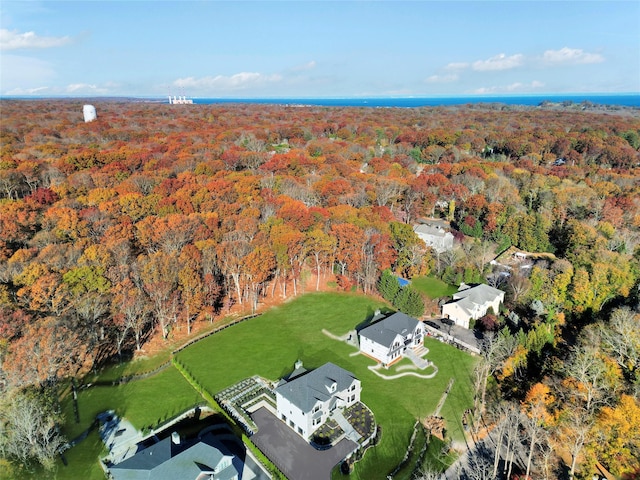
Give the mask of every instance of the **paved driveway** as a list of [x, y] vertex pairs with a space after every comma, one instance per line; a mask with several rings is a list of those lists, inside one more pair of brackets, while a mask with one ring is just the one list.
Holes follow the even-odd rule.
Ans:
[[451, 325], [443, 322], [443, 319], [432, 319], [434, 318], [425, 321], [429, 335], [442, 336], [448, 340], [455, 339], [460, 341], [468, 347], [471, 347], [479, 351], [481, 346], [482, 337], [477, 337], [475, 331], [464, 328], [457, 325]]
[[329, 480], [334, 466], [341, 461], [351, 452], [357, 448], [357, 444], [352, 441], [345, 439], [341, 440], [338, 444], [328, 450], [318, 451], [311, 446], [265, 408], [261, 408], [251, 415], [258, 428], [258, 432], [250, 438], [290, 480]]

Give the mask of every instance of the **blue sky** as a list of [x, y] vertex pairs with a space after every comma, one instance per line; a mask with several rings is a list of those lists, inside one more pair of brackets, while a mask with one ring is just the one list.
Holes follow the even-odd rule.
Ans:
[[615, 1], [372, 1], [181, 1], [1, 1], [0, 8], [0, 95], [156, 96], [175, 95], [240, 98], [263, 97], [433, 96], [443, 95], [640, 92], [640, 2], [635, 0]]

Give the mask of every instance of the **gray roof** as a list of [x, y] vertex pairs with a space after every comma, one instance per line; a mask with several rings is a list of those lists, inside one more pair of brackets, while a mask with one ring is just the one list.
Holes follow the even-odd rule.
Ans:
[[463, 290], [456, 292], [453, 296], [454, 299], [468, 299], [474, 303], [481, 304], [492, 301], [497, 297], [505, 293], [503, 291], [485, 284], [481, 284], [474, 287], [467, 288]]
[[406, 336], [406, 334], [415, 330], [416, 326], [420, 321], [401, 312], [397, 312], [389, 316], [364, 328], [359, 332], [360, 336], [367, 338], [379, 344], [387, 347], [391, 347], [393, 342], [397, 335], [401, 335]]
[[[153, 445], [140, 451], [133, 456], [116, 465], [110, 466], [110, 472], [115, 480], [146, 480], [150, 479], [167, 480], [177, 479], [194, 480], [202, 473], [212, 471], [224, 457], [234, 455], [210, 432], [200, 439], [193, 441], [184, 441], [177, 445], [168, 437]], [[224, 480], [232, 478], [242, 471], [237, 469], [239, 460], [234, 457], [231, 465], [216, 474], [215, 479]]]
[[335, 392], [339, 392], [348, 388], [356, 378], [352, 373], [330, 362], [318, 368], [298, 376], [279, 386], [274, 390], [295, 405], [301, 410], [309, 413], [318, 401], [324, 402], [330, 399], [334, 395], [330, 392], [330, 388], [333, 383], [337, 384]]
[[419, 224], [414, 227], [414, 232], [424, 234], [437, 237], [444, 237], [448, 232], [439, 226], [435, 226], [423, 224]]

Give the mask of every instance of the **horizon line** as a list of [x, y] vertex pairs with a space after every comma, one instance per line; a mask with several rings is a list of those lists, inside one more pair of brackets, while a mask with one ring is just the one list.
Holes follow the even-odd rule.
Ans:
[[[253, 100], [272, 99], [276, 100], [299, 99], [406, 99], [454, 98], [525, 97], [562, 96], [640, 96], [640, 91], [631, 91], [627, 92], [567, 92], [515, 93], [511, 92], [505, 93], [479, 93], [457, 94], [439, 94], [431, 95], [425, 94], [403, 95], [324, 95], [310, 96], [306, 95], [276, 96], [233, 96], [179, 95], [183, 97], [194, 99], [246, 100]], [[101, 98], [129, 98], [152, 99], [165, 99], [174, 95], [153, 95], [119, 94], [110, 95], [100, 94], [85, 94], [81, 95], [65, 94], [41, 95], [17, 94], [8, 95], [0, 93], [0, 99], [6, 98], [35, 99], [64, 99]]]

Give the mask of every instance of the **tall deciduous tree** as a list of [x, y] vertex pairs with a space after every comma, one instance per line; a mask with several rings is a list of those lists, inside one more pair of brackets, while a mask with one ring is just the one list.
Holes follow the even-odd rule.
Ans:
[[181, 267], [178, 273], [178, 283], [181, 293], [182, 304], [185, 318], [187, 325], [187, 333], [191, 334], [192, 319], [200, 313], [205, 303], [205, 290], [202, 278], [202, 257], [200, 252], [194, 245], [187, 245], [182, 251], [179, 257], [179, 262]]
[[322, 269], [330, 268], [332, 261], [332, 256], [335, 250], [336, 244], [336, 239], [318, 228], [316, 228], [307, 233], [305, 242], [308, 251], [313, 260], [316, 277], [316, 292], [319, 288]]
[[628, 308], [624, 307], [613, 311], [608, 324], [602, 325], [601, 330], [601, 336], [604, 349], [610, 357], [615, 360], [626, 376], [629, 382], [637, 391], [640, 390], [640, 315]]
[[53, 469], [59, 449], [64, 445], [65, 439], [61, 436], [57, 425], [59, 420], [58, 416], [54, 414], [53, 409], [40, 397], [33, 392], [19, 390], [15, 390], [8, 395], [4, 395], [0, 401], [0, 457], [14, 459], [24, 464], [35, 461], [42, 465], [47, 470]]
[[599, 414], [594, 428], [590, 435], [595, 439], [594, 448], [600, 459], [614, 475], [624, 478], [632, 478], [640, 472], [640, 399], [629, 395], [622, 395], [619, 403], [614, 407], [605, 406]]
[[8, 355], [4, 358], [2, 367], [7, 377], [9, 386], [14, 387], [37, 386], [53, 385], [60, 378], [75, 374], [78, 369], [91, 362], [91, 352], [88, 351], [85, 343], [77, 331], [69, 328], [61, 321], [53, 318], [47, 318], [26, 326], [22, 337], [11, 344]]
[[258, 246], [245, 257], [243, 274], [247, 279], [247, 283], [252, 310], [252, 314], [256, 311], [260, 295], [264, 289], [267, 282], [274, 272], [276, 265], [276, 261], [274, 253], [266, 246]]
[[113, 322], [116, 333], [116, 344], [118, 349], [118, 353], [121, 357], [122, 347], [130, 330], [133, 334], [137, 351], [141, 351], [141, 343], [142, 335], [150, 320], [149, 315], [150, 311], [148, 299], [141, 287], [136, 285], [128, 277], [122, 282], [113, 287], [116, 292], [112, 306], [113, 310], [112, 315]]
[[336, 239], [336, 251], [335, 258], [340, 270], [340, 274], [345, 275], [348, 271], [352, 276], [357, 270], [362, 260], [361, 251], [361, 247], [364, 241], [364, 231], [358, 226], [347, 223], [332, 224], [331, 233]]
[[153, 312], [156, 320], [161, 329], [162, 337], [166, 340], [169, 334], [170, 326], [177, 318], [179, 295], [177, 288], [178, 279], [177, 276], [179, 270], [177, 257], [174, 255], [167, 255], [162, 252], [158, 252], [147, 257], [142, 256], [138, 259], [140, 266], [140, 277], [145, 291], [150, 298]]

